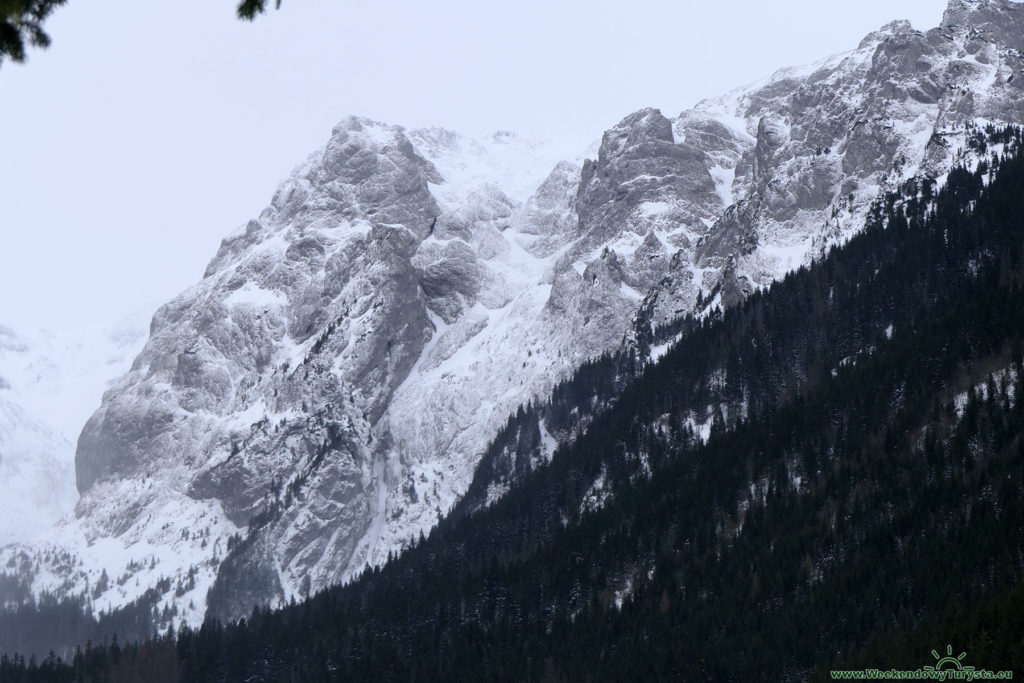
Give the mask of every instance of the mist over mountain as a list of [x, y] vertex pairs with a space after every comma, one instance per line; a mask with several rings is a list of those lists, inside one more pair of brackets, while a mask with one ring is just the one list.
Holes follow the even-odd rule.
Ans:
[[137, 316], [131, 316], [110, 327], [100, 325], [72, 330], [59, 335], [48, 331], [16, 330], [0, 325], [0, 465], [0, 480], [12, 484], [7, 495], [0, 500], [0, 546], [15, 542], [30, 542], [54, 527], [59, 521], [73, 512], [78, 496], [75, 486], [74, 459], [75, 443], [84, 422], [100, 403], [103, 392], [114, 379], [128, 368], [145, 340], [145, 322]]

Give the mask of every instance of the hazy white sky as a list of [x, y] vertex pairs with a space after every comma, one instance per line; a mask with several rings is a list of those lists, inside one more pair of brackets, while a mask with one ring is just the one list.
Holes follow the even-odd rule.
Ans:
[[702, 99], [763, 77], [782, 66], [805, 63], [854, 47], [866, 33], [894, 19], [908, 19], [921, 30], [938, 24], [946, 0], [861, 0], [841, 3], [801, 0], [695, 2], [691, 0], [515, 0], [284, 0], [283, 6], [249, 25], [233, 19], [235, 0], [72, 0], [48, 22], [54, 47], [31, 55], [28, 64], [0, 66], [0, 126], [3, 156], [0, 172], [0, 324], [54, 329], [152, 308], [198, 280], [222, 237], [267, 205], [277, 182], [326, 139], [333, 124], [350, 112], [408, 126], [439, 125], [471, 131], [507, 130], [594, 137], [640, 106], [657, 106], [670, 116]]

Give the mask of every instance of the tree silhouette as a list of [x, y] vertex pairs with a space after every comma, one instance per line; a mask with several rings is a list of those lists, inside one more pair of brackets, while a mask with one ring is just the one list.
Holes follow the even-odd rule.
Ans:
[[[43, 23], [57, 7], [65, 4], [67, 0], [0, 0], [0, 64], [6, 59], [20, 63], [27, 59], [27, 47], [31, 46], [44, 49], [50, 45], [50, 37], [43, 29]], [[240, 19], [251, 21], [258, 15], [265, 12], [269, 0], [241, 0], [237, 7], [237, 14]], [[275, 7], [280, 8], [281, 0], [275, 0]]]
[[42, 24], [57, 6], [63, 5], [66, 0], [0, 0], [0, 64], [5, 57], [17, 62], [23, 62], [26, 57], [26, 45], [44, 48], [50, 44], [50, 37], [42, 30]]
[[[252, 21], [258, 14], [262, 14], [266, 10], [267, 0], [242, 0], [239, 5], [237, 10], [239, 18]], [[281, 0], [276, 0], [276, 4], [275, 8], [279, 9], [281, 4]]]

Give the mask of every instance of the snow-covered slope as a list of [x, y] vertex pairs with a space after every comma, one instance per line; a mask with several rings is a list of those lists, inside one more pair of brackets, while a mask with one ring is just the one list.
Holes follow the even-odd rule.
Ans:
[[145, 325], [137, 315], [109, 328], [98, 326], [85, 329], [66, 330], [59, 334], [43, 331], [27, 333], [0, 326], [0, 481], [4, 484], [5, 494], [0, 500], [0, 544], [31, 541], [53, 528], [60, 519], [72, 511], [78, 498], [74, 470], [74, 444], [85, 421], [100, 403], [102, 394], [111, 381], [126, 370], [145, 339]]
[[73, 456], [74, 448], [68, 440], [44, 424], [32, 419], [19, 404], [8, 399], [9, 390], [0, 379], [0, 479], [7, 493], [0, 499], [0, 544], [30, 541], [38, 537], [73, 509], [77, 494], [74, 484]]
[[[78, 517], [42, 546], [17, 551], [36, 589], [90, 590], [101, 605], [118, 605], [160, 585], [162, 603], [178, 605], [186, 620], [246, 613], [255, 602], [276, 602], [350, 577], [430, 527], [464, 491], [486, 443], [518, 405], [540, 396], [587, 358], [621, 345], [642, 305], [645, 324], [661, 324], [693, 310], [698, 299], [727, 307], [857, 231], [877, 194], [922, 173], [940, 178], [980, 121], [1024, 121], [1024, 9], [1008, 0], [952, 0], [941, 26], [923, 34], [898, 21], [867, 37], [857, 49], [805, 68], [781, 70], [765, 81], [703, 103], [671, 120], [650, 108], [631, 114], [604, 134], [593, 160], [505, 132], [477, 140], [439, 129], [413, 131], [351, 117], [283, 183], [261, 215], [224, 240], [201, 282], [158, 310], [146, 346], [85, 427], [77, 449]], [[72, 549], [77, 561], [56, 566], [43, 547]], [[96, 588], [103, 569], [118, 582]]]

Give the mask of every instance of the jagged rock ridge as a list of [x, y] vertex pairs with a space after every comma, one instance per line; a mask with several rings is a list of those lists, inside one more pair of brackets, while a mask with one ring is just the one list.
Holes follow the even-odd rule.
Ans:
[[[113, 568], [144, 588], [169, 575], [179, 586], [164, 597], [193, 621], [203, 617], [208, 588], [214, 615], [231, 616], [348, 578], [434, 524], [465, 490], [481, 452], [515, 407], [547, 392], [584, 360], [620, 345], [641, 306], [649, 324], [663, 324], [693, 310], [698, 300], [726, 307], [856, 232], [877, 193], [919, 175], [945, 173], [973, 123], [1024, 119], [1021, 7], [1006, 0], [952, 0], [941, 25], [925, 33], [897, 21], [866, 37], [857, 49], [805, 68], [781, 70], [764, 82], [703, 103], [671, 120], [651, 108], [634, 113], [604, 134], [594, 160], [561, 161], [541, 145], [506, 134], [475, 141], [441, 129], [413, 131], [350, 117], [277, 191], [269, 207], [223, 243], [201, 282], [156, 312], [148, 344], [81, 433], [76, 462], [80, 492], [76, 533], [113, 548], [126, 566]], [[36, 587], [96, 585], [96, 559], [70, 571], [38, 570]], [[123, 587], [99, 595], [100, 604], [116, 604], [139, 594]], [[539, 423], [539, 441], [548, 455], [557, 440]]]

